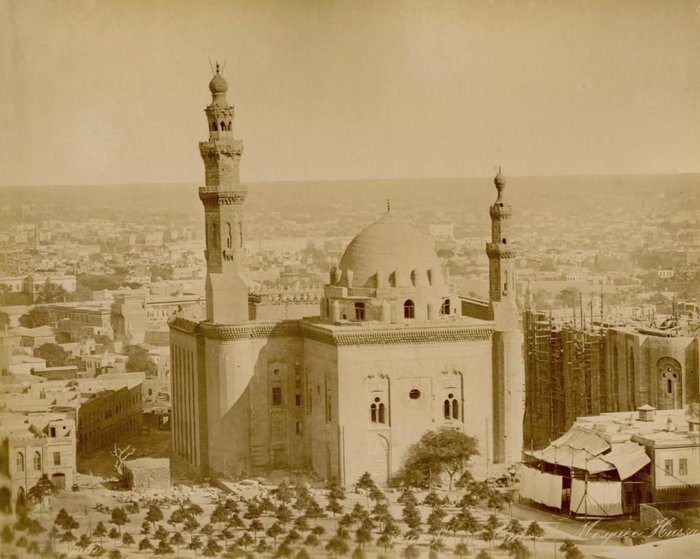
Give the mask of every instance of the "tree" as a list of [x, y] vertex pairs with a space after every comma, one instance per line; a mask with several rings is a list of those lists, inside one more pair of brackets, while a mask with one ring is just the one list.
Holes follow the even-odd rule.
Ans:
[[126, 370], [130, 372], [145, 372], [147, 377], [157, 376], [157, 367], [153, 360], [149, 356], [148, 350], [140, 346], [134, 345], [128, 345], [125, 351], [128, 358], [126, 366]]
[[356, 547], [353, 551], [351, 557], [351, 559], [366, 559], [366, 554], [363, 548], [361, 547]]
[[87, 534], [82, 534], [78, 539], [75, 545], [84, 550], [91, 545], [92, 541], [89, 535]]
[[416, 505], [409, 501], [402, 509], [402, 517], [405, 523], [406, 523], [410, 530], [415, 531], [420, 527], [421, 523], [421, 518], [420, 513]]
[[114, 507], [111, 511], [111, 522], [117, 526], [120, 533], [121, 533], [121, 527], [128, 522], [128, 516], [125, 510], [121, 507]]
[[442, 531], [444, 523], [443, 520], [446, 515], [446, 513], [441, 506], [435, 506], [428, 517], [427, 522], [429, 528], [428, 530], [430, 534], [434, 535], [438, 535]]
[[349, 547], [345, 540], [336, 536], [331, 538], [326, 545], [326, 550], [330, 552], [334, 557], [338, 557], [340, 555], [346, 555], [349, 551]]
[[284, 525], [286, 525], [293, 518], [293, 514], [289, 507], [283, 502], [275, 511], [275, 518]]
[[513, 535], [515, 539], [521, 534], [525, 531], [522, 525], [518, 519], [511, 519], [507, 524], [505, 528], [507, 532]]
[[141, 551], [147, 551], [153, 549], [153, 547], [148, 537], [144, 537], [139, 543], [137, 548]]
[[254, 532], [254, 538], [257, 542], [257, 533], [260, 531], [264, 530], [264, 526], [260, 520], [256, 518], [251, 521], [249, 528], [251, 530]]
[[156, 504], [151, 504], [148, 509], [147, 513], [144, 520], [150, 522], [155, 529], [155, 523], [163, 520], [163, 514], [160, 508]]
[[297, 553], [295, 556], [295, 559], [311, 559], [311, 557], [305, 548], [301, 548]]
[[472, 456], [478, 455], [477, 440], [466, 435], [459, 429], [449, 426], [445, 426], [433, 431], [428, 431], [415, 443], [409, 447], [407, 455], [398, 477], [405, 480], [410, 485], [426, 485], [431, 488], [443, 472], [449, 476], [449, 487], [451, 491], [454, 475], [463, 472]]
[[266, 534], [269, 537], [273, 538], [274, 545], [276, 546], [276, 538], [280, 535], [284, 533], [284, 530], [282, 526], [279, 522], [276, 522], [267, 529]]
[[190, 542], [187, 547], [190, 550], [194, 551], [195, 555], [195, 559], [197, 557], [197, 553], [199, 549], [201, 549], [202, 545], [201, 541], [198, 536], [196, 536], [192, 534], [190, 540]]
[[236, 543], [240, 546], [244, 548], [244, 550], [247, 550], [247, 547], [255, 543], [255, 541], [250, 535], [248, 532], [244, 532], [238, 539]]
[[163, 539], [167, 538], [168, 533], [167, 532], [162, 525], [159, 525], [153, 535], [155, 539]]
[[508, 552], [510, 556], [516, 559], [527, 559], [531, 553], [529, 551], [521, 541], [517, 539], [514, 540], [506, 541], [500, 547]]
[[401, 553], [401, 557], [404, 559], [420, 559], [420, 551], [417, 546], [413, 543], [409, 543], [404, 548]]
[[119, 485], [124, 489], [128, 489], [131, 484], [131, 476], [128, 468], [126, 468], [125, 463], [128, 458], [136, 452], [130, 445], [123, 449], [120, 449], [115, 443], [110, 454], [116, 459], [112, 469], [115, 471]]
[[583, 555], [579, 548], [570, 540], [566, 539], [560, 547], [560, 551], [564, 552], [566, 559], [583, 559]]
[[34, 502], [43, 503], [44, 496], [45, 497], [56, 493], [56, 489], [50, 480], [47, 474], [43, 474], [34, 486], [29, 491], [27, 495]]
[[185, 542], [184, 538], [183, 538], [181, 533], [178, 531], [176, 531], [171, 534], [170, 541], [171, 544], [176, 546], [177, 555], [179, 558], [179, 550], [180, 546], [184, 544]]
[[467, 544], [463, 542], [459, 542], [455, 547], [454, 553], [461, 559], [463, 557], [467, 555], [468, 555], [468, 548]]
[[539, 525], [536, 521], [532, 521], [528, 526], [525, 535], [528, 537], [532, 538], [533, 544], [533, 553], [536, 557], [536, 540], [544, 535], [544, 531]]
[[158, 545], [154, 551], [155, 555], [170, 555], [173, 553], [173, 549], [168, 543], [166, 539], [160, 539]]
[[213, 557], [222, 552], [222, 548], [215, 539], [211, 537], [207, 539], [207, 543], [203, 549], [202, 554], [206, 557]]
[[43, 306], [35, 306], [19, 318], [19, 324], [26, 328], [34, 328], [49, 325], [49, 312], [47, 307]]
[[122, 555], [119, 549], [114, 549], [110, 551], [109, 555], [109, 559], [122, 559]]
[[100, 543], [102, 542], [102, 538], [106, 535], [107, 535], [107, 531], [102, 521], [99, 521], [93, 530], [93, 535], [99, 539]]
[[34, 356], [46, 360], [46, 365], [49, 367], [59, 367], [67, 365], [68, 361], [69, 355], [60, 345], [53, 343], [45, 343], [34, 350]]
[[68, 297], [68, 293], [63, 286], [49, 282], [48, 277], [45, 282], [38, 290], [34, 298], [34, 303], [45, 303], [64, 302]]
[[122, 544], [128, 547], [129, 547], [136, 542], [135, 541], [133, 537], [130, 533], [126, 532], [122, 534]]
[[115, 545], [120, 536], [119, 532], [116, 528], [112, 527], [108, 533], [108, 537], [113, 540], [114, 540]]
[[356, 534], [355, 540], [361, 548], [363, 548], [372, 541], [372, 534], [371, 530], [364, 526], [357, 529]]
[[477, 554], [475, 559], [491, 559], [491, 554], [487, 551], [482, 549], [478, 554]]
[[327, 504], [326, 510], [332, 514], [335, 519], [335, 515], [341, 513], [343, 510], [343, 508], [336, 497], [329, 495], [328, 502], [328, 506]]

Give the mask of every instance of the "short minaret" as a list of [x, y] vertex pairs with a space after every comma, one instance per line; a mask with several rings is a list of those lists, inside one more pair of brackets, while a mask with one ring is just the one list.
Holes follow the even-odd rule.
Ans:
[[207, 274], [206, 281], [206, 320], [216, 324], [228, 324], [248, 321], [248, 290], [245, 280], [245, 257], [243, 241], [243, 206], [248, 189], [240, 183], [239, 164], [243, 149], [243, 141], [234, 139], [232, 128], [234, 109], [227, 101], [228, 84], [221, 74], [221, 68], [217, 62], [216, 72], [209, 84], [213, 102], [205, 109], [210, 139], [199, 144], [201, 156], [205, 166], [205, 186], [199, 188], [199, 196], [205, 209], [205, 226]]
[[510, 227], [511, 207], [505, 200], [506, 181], [500, 169], [494, 180], [498, 195], [490, 210], [492, 229], [492, 240], [485, 246], [489, 261], [489, 289], [491, 310], [495, 326], [492, 340], [493, 438], [493, 461], [497, 463], [520, 462], [523, 438], [524, 387], [523, 336], [519, 327], [514, 276], [515, 252], [511, 246]]

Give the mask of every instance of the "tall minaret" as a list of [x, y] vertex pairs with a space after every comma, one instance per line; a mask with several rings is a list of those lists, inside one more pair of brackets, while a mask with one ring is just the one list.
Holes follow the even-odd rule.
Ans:
[[495, 326], [492, 341], [493, 435], [493, 460], [497, 463], [520, 461], [523, 435], [522, 426], [524, 411], [524, 379], [523, 336], [519, 327], [514, 275], [515, 252], [511, 245], [510, 226], [511, 207], [505, 200], [504, 194], [506, 181], [500, 169], [494, 180], [498, 195], [490, 210], [492, 229], [492, 240], [485, 246], [489, 261], [489, 288], [491, 309]]
[[221, 74], [221, 68], [217, 62], [216, 73], [208, 85], [212, 95], [212, 102], [205, 110], [209, 132], [209, 140], [198, 144], [205, 167], [205, 186], [199, 188], [199, 196], [205, 208], [205, 227], [207, 272], [206, 283], [206, 320], [218, 324], [228, 324], [248, 321], [248, 290], [245, 281], [245, 257], [243, 243], [243, 206], [248, 189], [240, 183], [239, 164], [243, 149], [242, 141], [234, 139], [232, 129], [235, 108], [228, 104], [226, 97], [228, 84]]

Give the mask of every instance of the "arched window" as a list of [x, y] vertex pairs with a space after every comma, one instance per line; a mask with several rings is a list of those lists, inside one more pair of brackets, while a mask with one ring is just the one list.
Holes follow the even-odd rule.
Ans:
[[449, 315], [451, 314], [450, 301], [449, 299], [445, 299], [442, 303], [441, 310], [442, 311], [440, 311], [442, 315]]
[[355, 308], [355, 319], [358, 320], [365, 320], [365, 304], [362, 302], [356, 302], [354, 306]]
[[38, 451], [34, 453], [33, 464], [35, 472], [36, 471], [41, 471], [41, 466], [42, 458], [41, 460], [41, 455]]
[[415, 318], [415, 306], [413, 301], [409, 299], [404, 302], [404, 318], [412, 319]]
[[16, 463], [17, 469], [18, 471], [23, 472], [25, 471], [25, 458], [23, 453], [18, 451]]
[[225, 131], [226, 129], [226, 125], [224, 121], [221, 121], [220, 126], [222, 131]]
[[376, 424], [386, 424], [386, 405], [382, 402], [380, 397], [375, 397], [374, 400], [370, 406], [370, 419], [371, 423]]
[[211, 123], [212, 131], [217, 131], [218, 129], [217, 124], [215, 121]]
[[227, 130], [229, 130], [230, 132], [232, 124], [231, 121], [229, 121], [227, 126]]
[[443, 409], [444, 419], [448, 420], [451, 419], [459, 420], [459, 404], [453, 393], [449, 393], [443, 404]]
[[227, 248], [230, 249], [232, 248], [232, 233], [231, 224], [227, 222]]

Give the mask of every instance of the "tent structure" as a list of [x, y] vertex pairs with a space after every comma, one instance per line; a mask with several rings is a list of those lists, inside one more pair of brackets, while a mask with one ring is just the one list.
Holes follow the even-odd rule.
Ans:
[[591, 428], [575, 424], [570, 430], [543, 450], [525, 451], [526, 463], [521, 473], [520, 496], [557, 509], [564, 509], [564, 501], [568, 501], [570, 514], [592, 516], [614, 516], [623, 514], [623, 483], [651, 462], [643, 446], [624, 436], [608, 436]]

